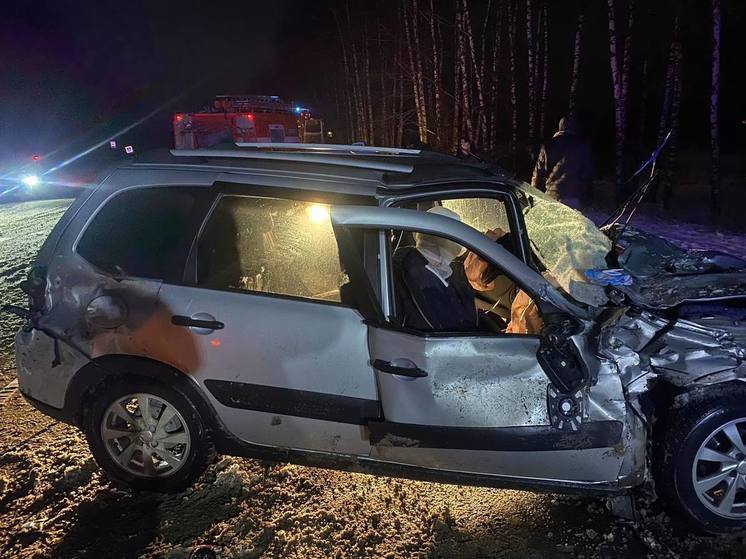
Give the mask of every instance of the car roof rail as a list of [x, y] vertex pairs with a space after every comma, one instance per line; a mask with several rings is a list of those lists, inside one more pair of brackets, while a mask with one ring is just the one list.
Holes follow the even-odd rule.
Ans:
[[414, 170], [413, 164], [395, 163], [384, 161], [372, 161], [368, 159], [361, 159], [346, 157], [336, 154], [329, 154], [314, 152], [283, 152], [256, 150], [230, 149], [171, 149], [170, 154], [179, 157], [230, 158], [240, 159], [271, 160], [340, 166], [377, 171], [408, 174]]
[[306, 152], [331, 152], [343, 154], [360, 155], [421, 155], [422, 151], [418, 149], [372, 146], [363, 145], [329, 144], [297, 143], [293, 142], [279, 143], [235, 142], [235, 145], [240, 148], [252, 148], [258, 150], [276, 150]]

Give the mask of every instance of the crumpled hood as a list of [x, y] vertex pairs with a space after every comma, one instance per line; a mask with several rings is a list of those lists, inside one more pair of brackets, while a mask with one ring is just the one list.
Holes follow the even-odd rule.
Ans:
[[721, 252], [701, 250], [684, 250], [659, 237], [628, 226], [615, 246], [620, 264], [634, 279], [632, 286], [622, 286], [617, 289], [628, 295], [636, 305], [652, 309], [661, 309], [675, 307], [685, 302], [698, 301], [709, 301], [738, 298], [746, 298], [746, 261]]

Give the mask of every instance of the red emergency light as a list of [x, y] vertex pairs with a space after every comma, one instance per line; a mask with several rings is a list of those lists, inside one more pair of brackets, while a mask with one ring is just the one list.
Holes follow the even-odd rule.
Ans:
[[254, 121], [255, 117], [252, 113], [249, 113], [244, 116], [250, 121]]
[[175, 117], [175, 121], [177, 122], [181, 122], [183, 119], [183, 115], [181, 114], [176, 114]]

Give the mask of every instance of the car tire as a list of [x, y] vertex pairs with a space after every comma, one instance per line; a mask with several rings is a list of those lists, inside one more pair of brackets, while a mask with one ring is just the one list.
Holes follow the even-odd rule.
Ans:
[[[682, 395], [677, 398], [658, 432], [656, 451], [654, 455], [654, 470], [657, 492], [671, 512], [681, 517], [697, 530], [711, 534], [728, 533], [746, 529], [746, 454], [743, 447], [746, 443], [746, 387], [732, 383]], [[740, 446], [733, 442], [734, 434], [741, 437]], [[734, 497], [733, 505], [725, 499]], [[717, 480], [716, 484], [708, 489], [704, 489]]]
[[[196, 407], [184, 393], [174, 388], [146, 378], [130, 377], [117, 380], [96, 391], [93, 403], [85, 418], [83, 427], [94, 459], [114, 484], [132, 489], [168, 493], [178, 492], [186, 488], [203, 473], [214, 455], [214, 448], [204, 422]], [[147, 406], [147, 422], [141, 410]]]

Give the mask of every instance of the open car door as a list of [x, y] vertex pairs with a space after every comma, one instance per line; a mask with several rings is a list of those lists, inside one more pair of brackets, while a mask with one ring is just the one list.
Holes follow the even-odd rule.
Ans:
[[[381, 283], [373, 290], [380, 293], [384, 319], [369, 322], [369, 348], [383, 410], [382, 420], [368, 422], [373, 458], [421, 468], [446, 470], [465, 474], [518, 480], [529, 485], [541, 485], [542, 480], [564, 480], [571, 484], [612, 484], [617, 480], [624, 453], [609, 451], [621, 443], [626, 412], [624, 407], [611, 413], [594, 404], [591, 389], [601, 383], [603, 396], [625, 401], [617, 374], [598, 379], [598, 361], [584, 359], [579, 349], [585, 346], [584, 330], [589, 324], [584, 310], [567, 299], [534, 270], [473, 228], [448, 217], [413, 210], [349, 206], [332, 208], [332, 221], [338, 240], [355, 228], [379, 231], [380, 244], [377, 271], [366, 270], [369, 277]], [[445, 237], [480, 255], [507, 275], [536, 302], [546, 323], [542, 335], [527, 335], [492, 332], [421, 332], [399, 328], [393, 321], [391, 265], [388, 231], [403, 230]]]

